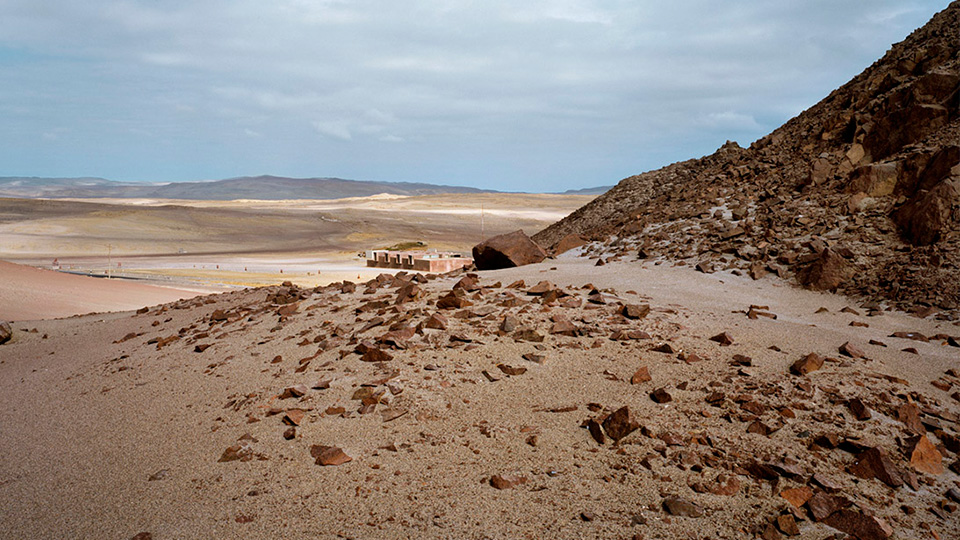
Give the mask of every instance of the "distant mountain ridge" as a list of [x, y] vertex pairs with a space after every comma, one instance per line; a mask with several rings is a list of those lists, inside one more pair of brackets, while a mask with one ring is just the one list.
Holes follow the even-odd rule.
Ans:
[[451, 193], [456, 194], [494, 192], [477, 188], [409, 182], [386, 182], [349, 180], [337, 178], [294, 178], [263, 175], [252, 177], [241, 177], [208, 181], [178, 182], [161, 184], [151, 183], [118, 182], [96, 177], [68, 178], [0, 177], [0, 196], [27, 198], [151, 198], [198, 200], [224, 200], [247, 199], [272, 200], [295, 199], [334, 199], [382, 194], [409, 196]]
[[[384, 194], [406, 196], [445, 194], [496, 193], [500, 191], [469, 187], [413, 182], [394, 182], [350, 180], [331, 177], [294, 178], [267, 175], [216, 180], [160, 183], [121, 182], [95, 177], [57, 178], [31, 177], [0, 177], [0, 197], [27, 198], [145, 198], [195, 200], [230, 200], [245, 199], [260, 200], [315, 199], [324, 200]], [[580, 189], [573, 189], [558, 193], [562, 195], [601, 195], [614, 186], [600, 186]]]

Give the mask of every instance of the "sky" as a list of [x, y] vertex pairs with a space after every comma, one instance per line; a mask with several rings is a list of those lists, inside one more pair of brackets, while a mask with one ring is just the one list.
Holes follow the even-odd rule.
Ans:
[[613, 184], [625, 177], [712, 152], [729, 139], [746, 146], [812, 105], [864, 69], [948, 4], [945, 0], [642, 1], [356, 0], [0, 0], [0, 176], [99, 177], [122, 181], [194, 181], [263, 174], [387, 181], [419, 181], [511, 191], [551, 192]]

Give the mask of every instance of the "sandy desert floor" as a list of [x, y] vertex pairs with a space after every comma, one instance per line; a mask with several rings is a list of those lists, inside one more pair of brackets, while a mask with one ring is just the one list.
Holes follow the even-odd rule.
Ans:
[[270, 285], [289, 280], [306, 287], [347, 279], [367, 280], [381, 272], [367, 269], [358, 253], [403, 242], [425, 242], [428, 248], [466, 253], [483, 238], [522, 228], [531, 235], [591, 200], [592, 196], [525, 194], [479, 194], [408, 197], [382, 196], [333, 200], [255, 201], [199, 201], [130, 199], [52, 200], [0, 199], [0, 259], [49, 269], [56, 258], [61, 269], [103, 275], [109, 268], [111, 275], [163, 285], [221, 287]]
[[[960, 381], [944, 373], [958, 367], [958, 351], [941, 336], [960, 336], [956, 324], [883, 311], [872, 316], [848, 298], [796, 289], [772, 277], [756, 281], [722, 272], [706, 275], [684, 267], [620, 261], [597, 268], [592, 260], [567, 255], [541, 264], [480, 274], [480, 288], [469, 293], [470, 308], [440, 310], [437, 304], [459, 277], [423, 282], [420, 299], [398, 305], [396, 288], [236, 291], [152, 308], [144, 314], [123, 313], [14, 324], [14, 340], [0, 347], [0, 538], [129, 538], [146, 531], [154, 538], [756, 538], [780, 518], [797, 525], [795, 538], [820, 540], [838, 533], [787, 500], [787, 495], [826, 489], [850, 500], [852, 516], [876, 513], [902, 538], [960, 538], [960, 520], [943, 493], [960, 482], [954, 470], [916, 474], [914, 487], [891, 488], [876, 478], [862, 479], [845, 472], [854, 460], [848, 448], [882, 447], [907, 471], [904, 425], [895, 413], [915, 402], [935, 444], [955, 442], [960, 404], [950, 396]], [[447, 315], [447, 330], [423, 329], [383, 362], [364, 362], [352, 349], [395, 328], [422, 323], [437, 311]], [[642, 427], [615, 443], [598, 444], [581, 423], [627, 405]], [[310, 450], [315, 445], [337, 447], [353, 460], [336, 466], [317, 466]], [[810, 352], [828, 357], [822, 368], [805, 376], [790, 375], [788, 366]], [[538, 342], [497, 331], [507, 314], [544, 339]], [[546, 279], [569, 295], [551, 303], [524, 291]], [[636, 321], [619, 316], [621, 304], [650, 304], [650, 315]], [[860, 397], [874, 415], [867, 422], [853, 419], [845, 403]], [[575, 337], [550, 333], [556, 320], [569, 320], [583, 334]], [[827, 433], [844, 442], [832, 450], [810, 442]], [[837, 349], [848, 341], [865, 352], [862, 358], [841, 355]], [[693, 505], [674, 513], [664, 506], [673, 495]], [[295, 309], [282, 310], [277, 294], [301, 297]], [[942, 337], [922, 341], [891, 336], [895, 331]], [[495, 474], [518, 483], [507, 490], [490, 485]], [[708, 338], [724, 331], [732, 335], [733, 345], [722, 346]], [[747, 318], [751, 304], [778, 318]], [[661, 404], [650, 398], [655, 389], [664, 389], [673, 399]], [[611, 340], [617, 330], [650, 334]], [[751, 430], [752, 422], [773, 428], [766, 435]], [[630, 380], [644, 366], [652, 380]], [[943, 467], [958, 457], [944, 449]], [[285, 399], [285, 388], [306, 385]], [[218, 461], [232, 449], [238, 460]], [[656, 352], [666, 342], [675, 353]]]

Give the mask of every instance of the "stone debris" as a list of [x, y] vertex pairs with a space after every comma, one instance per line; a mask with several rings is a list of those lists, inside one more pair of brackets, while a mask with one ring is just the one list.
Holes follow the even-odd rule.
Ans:
[[342, 449], [338, 447], [318, 445], [312, 445], [310, 448], [310, 454], [315, 460], [315, 464], [323, 466], [338, 466], [352, 461], [352, 458], [345, 453]]
[[499, 490], [512, 489], [517, 487], [527, 482], [527, 478], [523, 476], [513, 474], [501, 475], [493, 475], [489, 480], [489, 484], [493, 487]]

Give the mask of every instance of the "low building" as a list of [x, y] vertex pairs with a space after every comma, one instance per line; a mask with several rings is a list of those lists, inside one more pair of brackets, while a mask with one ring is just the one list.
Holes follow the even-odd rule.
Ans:
[[472, 258], [463, 256], [459, 253], [430, 251], [402, 251], [380, 250], [368, 250], [366, 254], [366, 262], [368, 267], [403, 269], [408, 270], [431, 273], [444, 273], [468, 266], [473, 263]]

